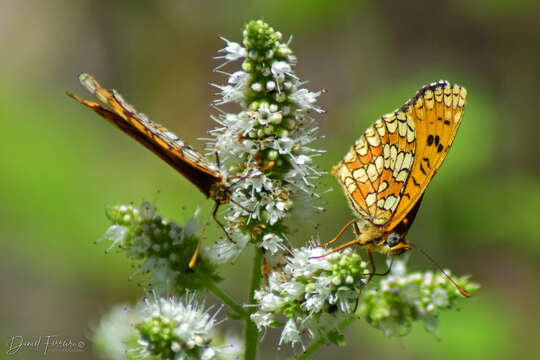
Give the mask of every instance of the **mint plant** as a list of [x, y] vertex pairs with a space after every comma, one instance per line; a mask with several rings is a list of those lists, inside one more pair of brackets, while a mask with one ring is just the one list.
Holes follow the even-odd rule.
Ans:
[[[198, 242], [201, 226], [195, 215], [182, 225], [159, 216], [154, 205], [145, 203], [138, 207], [127, 205], [113, 206], [106, 212], [111, 224], [104, 237], [137, 263], [152, 289], [138, 305], [132, 308], [116, 308], [102, 320], [95, 333], [95, 345], [106, 358], [161, 359], [255, 359], [263, 334], [271, 328], [280, 329], [279, 345], [295, 347], [298, 358], [307, 359], [322, 345], [330, 343], [346, 345], [342, 330], [353, 321], [365, 321], [390, 336], [406, 335], [414, 321], [421, 321], [429, 331], [436, 332], [438, 313], [442, 310], [456, 308], [459, 292], [444, 277], [428, 272], [407, 273], [404, 261], [395, 260], [390, 275], [369, 281], [371, 269], [355, 247], [323, 256], [331, 249], [319, 247], [315, 241], [304, 241], [305, 246], [296, 248], [291, 245], [289, 219], [294, 213], [300, 218], [310, 218], [321, 210], [316, 183], [323, 173], [315, 166], [315, 158], [325, 153], [312, 145], [319, 137], [316, 116], [325, 113], [316, 103], [323, 91], [308, 90], [295, 72], [297, 62], [289, 41], [262, 20], [248, 22], [244, 29], [242, 43], [226, 40], [217, 58], [224, 62], [214, 70], [227, 76], [224, 84], [215, 84], [219, 97], [213, 102], [218, 113], [212, 117], [218, 125], [211, 130], [206, 149], [210, 155], [218, 154], [220, 170], [231, 185], [231, 199], [223, 216], [228, 237], [202, 248], [193, 269], [189, 265]], [[234, 260], [249, 247], [255, 248], [247, 303], [238, 303], [220, 287], [220, 267]], [[244, 325], [243, 341], [237, 336], [225, 338], [219, 327], [226, 321], [241, 321]], [[210, 291], [224, 303], [220, 308], [206, 307], [203, 298]], [[456, 282], [469, 292], [479, 288], [466, 277], [459, 277]], [[240, 107], [236, 113], [224, 112], [219, 106], [231, 103]]]

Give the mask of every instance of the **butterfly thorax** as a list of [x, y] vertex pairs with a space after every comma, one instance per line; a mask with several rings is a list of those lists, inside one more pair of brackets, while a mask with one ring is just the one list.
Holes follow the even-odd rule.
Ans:
[[232, 196], [230, 186], [226, 182], [222, 181], [221, 182], [217, 182], [211, 185], [208, 195], [209, 198], [213, 199], [219, 204], [225, 204], [230, 202]]
[[404, 234], [400, 234], [396, 232], [385, 232], [378, 226], [372, 224], [368, 224], [363, 227], [360, 233], [355, 240], [360, 245], [366, 248], [367, 251], [374, 252], [378, 252], [388, 256], [392, 256], [401, 254], [407, 251], [410, 246]]

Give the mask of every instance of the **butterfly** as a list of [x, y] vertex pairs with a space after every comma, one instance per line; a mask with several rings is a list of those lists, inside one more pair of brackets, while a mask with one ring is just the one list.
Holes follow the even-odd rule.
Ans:
[[333, 252], [355, 244], [365, 247], [371, 260], [371, 252], [379, 252], [390, 256], [400, 254], [407, 251], [411, 245], [407, 240], [406, 235], [415, 218], [427, 187], [442, 164], [453, 142], [462, 119], [466, 102], [467, 92], [465, 88], [442, 80], [430, 84], [420, 89], [415, 96], [394, 112], [384, 115], [373, 123], [355, 143], [342, 160], [332, 168], [331, 173], [338, 181], [354, 213], [363, 223], [363, 228], [359, 227], [356, 218], [350, 221], [329, 244], [337, 240], [349, 226], [353, 225], [356, 235], [355, 239], [334, 249]]
[[224, 175], [219, 169], [219, 165], [214, 164], [190, 146], [186, 144], [176, 135], [164, 127], [150, 120], [143, 114], [136, 111], [134, 107], [127, 103], [119, 93], [114, 90], [106, 90], [90, 75], [83, 73], [79, 75], [79, 82], [100, 101], [106, 106], [103, 106], [96, 102], [83, 99], [69, 92], [66, 94], [91, 109], [100, 115], [165, 161], [198, 188], [205, 195], [215, 201], [213, 216], [218, 225], [222, 228], [229, 239], [230, 238], [225, 228], [218, 220], [216, 216], [219, 205], [228, 203], [231, 199], [231, 187]]

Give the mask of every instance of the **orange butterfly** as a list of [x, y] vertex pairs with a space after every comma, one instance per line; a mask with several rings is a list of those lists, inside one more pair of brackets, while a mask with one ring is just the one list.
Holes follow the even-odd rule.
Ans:
[[449, 151], [462, 119], [466, 101], [467, 92], [465, 88], [441, 80], [426, 86], [419, 90], [415, 96], [399, 109], [378, 119], [357, 141], [341, 162], [332, 168], [332, 175], [338, 180], [353, 211], [365, 224], [361, 230], [355, 219], [350, 221], [329, 244], [337, 240], [349, 225], [353, 225], [357, 235], [356, 239], [333, 250], [336, 251], [356, 243], [367, 248], [369, 257], [374, 250], [388, 255], [401, 254], [409, 249], [410, 245], [406, 239], [406, 235], [418, 211], [424, 192]]
[[205, 157], [181, 140], [173, 133], [164, 127], [150, 120], [143, 114], [139, 113], [114, 90], [110, 91], [101, 87], [99, 83], [90, 75], [83, 73], [78, 77], [82, 85], [99, 99], [106, 107], [92, 101], [82, 99], [68, 91], [68, 95], [91, 109], [150, 150], [179, 172], [202, 191], [208, 197], [213, 199], [216, 204], [213, 211], [214, 219], [230, 239], [224, 227], [218, 220], [216, 216], [219, 205], [228, 203], [231, 199], [231, 193], [230, 186], [217, 166], [210, 162]]

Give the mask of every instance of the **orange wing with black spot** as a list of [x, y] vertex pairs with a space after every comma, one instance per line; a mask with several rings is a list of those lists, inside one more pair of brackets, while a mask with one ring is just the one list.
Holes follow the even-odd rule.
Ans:
[[410, 118], [414, 119], [416, 126], [416, 154], [412, 168], [404, 189], [402, 199], [396, 209], [391, 221], [384, 227], [389, 231], [396, 227], [407, 215], [421, 197], [445, 159], [457, 133], [462, 120], [466, 103], [467, 92], [465, 88], [458, 85], [451, 86], [447, 81], [440, 81], [423, 89], [408, 104], [404, 110]]
[[466, 95], [466, 90], [458, 85], [451, 86], [447, 81], [440, 81], [424, 87], [417, 92], [416, 96], [399, 109], [378, 119], [366, 131], [345, 156], [343, 160], [332, 169], [332, 173], [338, 180], [352, 208], [360, 217], [387, 232], [397, 227], [407, 217], [407, 230], [410, 225], [419, 206], [422, 195], [437, 170], [441, 165], [455, 136], [462, 118]]
[[79, 77], [81, 84], [101, 101], [106, 107], [92, 101], [86, 100], [68, 92], [68, 95], [91, 109], [106, 119], [111, 123], [153, 152], [174, 168], [195, 185], [208, 197], [224, 181], [221, 173], [217, 167], [202, 155], [181, 140], [173, 133], [164, 127], [150, 120], [143, 114], [139, 113], [114, 90], [104, 89], [92, 76], [83, 73]]

